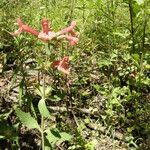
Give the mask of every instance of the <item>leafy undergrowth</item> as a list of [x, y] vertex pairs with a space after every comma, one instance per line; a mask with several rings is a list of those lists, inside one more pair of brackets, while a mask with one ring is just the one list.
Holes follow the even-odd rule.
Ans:
[[[149, 0], [140, 0], [128, 1], [116, 0], [86, 1], [82, 0], [76, 1], [45, 1], [41, 0], [35, 1], [26, 0], [22, 2], [2, 0], [0, 7], [0, 102], [0, 149], [29, 149], [84, 150], [124, 150], [129, 149], [134, 150], [139, 149], [146, 150], [150, 150], [150, 55], [149, 50], [150, 46], [149, 5]], [[49, 27], [42, 24], [42, 30], [40, 21], [49, 21]], [[30, 30], [29, 26], [37, 30], [37, 32]], [[19, 27], [14, 24], [18, 18], [17, 22]]]

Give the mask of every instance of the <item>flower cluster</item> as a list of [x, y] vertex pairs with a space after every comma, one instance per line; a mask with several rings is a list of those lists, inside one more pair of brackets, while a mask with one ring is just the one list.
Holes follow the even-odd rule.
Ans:
[[[77, 34], [74, 30], [74, 29], [76, 26], [76, 22], [74, 21], [71, 22], [70, 26], [63, 29], [57, 32], [51, 31], [53, 30], [49, 27], [49, 23], [47, 19], [42, 19], [41, 23], [42, 27], [42, 31], [40, 32], [25, 24], [24, 24], [20, 18], [18, 18], [17, 21], [17, 23], [19, 27], [19, 29], [12, 33], [11, 34], [11, 35], [16, 36], [22, 33], [22, 32], [26, 32], [31, 33], [31, 34], [36, 36], [39, 39], [45, 42], [47, 42], [53, 39], [66, 39], [71, 45], [75, 45], [77, 44], [79, 39], [75, 36], [77, 36]], [[70, 57], [66, 56], [61, 60], [54, 61], [51, 65], [52, 67], [56, 67], [59, 71], [61, 71], [66, 74], [69, 74], [69, 58]]]
[[[23, 32], [27, 32], [32, 34], [36, 36], [40, 39], [46, 42], [47, 42], [55, 38], [60, 39], [64, 38], [69, 41], [70, 44], [72, 45], [76, 45], [78, 41], [78, 38], [73, 36], [76, 36], [77, 34], [74, 30], [74, 29], [76, 26], [76, 22], [74, 21], [71, 22], [70, 26], [61, 30], [57, 32], [52, 31], [50, 27], [49, 26], [48, 20], [47, 19], [43, 19], [41, 22], [42, 26], [42, 30], [43, 31], [39, 32], [35, 29], [34, 29], [31, 27], [23, 23], [21, 19], [19, 18], [17, 19], [17, 23], [19, 27], [20, 28], [13, 33], [10, 33], [14, 36], [21, 34]], [[69, 33], [70, 35], [67, 34]]]
[[66, 56], [61, 60], [52, 61], [54, 62], [51, 64], [51, 66], [56, 68], [60, 71], [68, 75], [70, 73], [69, 62], [69, 58], [70, 57]]

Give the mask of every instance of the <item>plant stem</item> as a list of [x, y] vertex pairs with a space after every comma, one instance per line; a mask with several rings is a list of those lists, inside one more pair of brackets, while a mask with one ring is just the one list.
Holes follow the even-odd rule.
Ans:
[[83, 4], [82, 8], [83, 10], [82, 14], [83, 24], [85, 21], [85, 10], [86, 4], [84, 0], [83, 0]]
[[70, 12], [69, 21], [71, 21], [73, 16], [74, 8], [75, 3], [74, 0], [70, 0]]
[[145, 0], [144, 2], [144, 6], [143, 10], [144, 8], [143, 13], [143, 30], [142, 43], [142, 53], [144, 50], [145, 41], [146, 29], [147, 24], [146, 15], [146, 9], [145, 11], [146, 7], [147, 4]]
[[[41, 131], [42, 145], [42, 150], [45, 150], [45, 146], [44, 133], [44, 117], [42, 114], [41, 119]], [[45, 101], [45, 73], [43, 72], [42, 76], [43, 74], [43, 97], [42, 97]]]
[[132, 43], [132, 51], [131, 49], [130, 54], [134, 53], [135, 51], [135, 45], [134, 32], [133, 18], [133, 11], [132, 0], [129, 0], [129, 8], [130, 18], [130, 22], [131, 26], [130, 24], [131, 29]]
[[143, 16], [143, 34], [142, 32], [143, 36], [142, 34], [142, 40], [141, 53], [140, 66], [139, 81], [139, 87], [140, 89], [141, 82], [141, 78], [143, 71], [143, 66], [144, 52], [145, 43], [146, 29], [147, 24], [146, 15], [146, 10], [145, 12], [146, 6], [146, 1], [144, 1]]
[[42, 144], [42, 150], [45, 150], [44, 141], [44, 118], [45, 117], [41, 116], [41, 132]]
[[46, 10], [45, 8], [45, 15], [47, 19], [48, 17], [48, 2], [49, 1], [45, 0], [45, 6]]
[[113, 34], [112, 43], [113, 51], [115, 48], [115, 33], [114, 35], [115, 29], [115, 5], [114, 7], [115, 3], [115, 0], [111, 0], [111, 8], [112, 22], [112, 30]]

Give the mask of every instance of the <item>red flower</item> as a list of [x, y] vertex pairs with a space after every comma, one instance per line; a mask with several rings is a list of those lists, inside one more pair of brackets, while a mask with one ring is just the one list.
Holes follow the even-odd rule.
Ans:
[[48, 20], [47, 19], [43, 19], [41, 22], [42, 26], [42, 32], [39, 33], [38, 38], [44, 41], [48, 41], [54, 38], [55, 36], [56, 38], [56, 33], [52, 31], [49, 27]]
[[70, 26], [61, 30], [62, 31], [57, 32], [58, 35], [60, 35], [64, 34], [68, 32], [72, 32], [76, 25], [76, 22], [74, 21], [72, 21]]
[[79, 39], [75, 37], [66, 35], [62, 35], [58, 37], [58, 39], [62, 39], [63, 38], [67, 39], [70, 43], [72, 45], [76, 45]]
[[79, 39], [75, 37], [69, 36], [64, 37], [69, 41], [71, 45], [76, 45]]
[[66, 56], [61, 60], [58, 60], [53, 62], [51, 65], [53, 67], [55, 67], [60, 71], [68, 75], [70, 73], [69, 62], [69, 58], [70, 57]]
[[54, 39], [52, 38], [56, 37], [56, 33], [51, 31], [47, 32], [49, 33], [47, 34], [42, 31], [42, 32], [39, 33], [38, 38], [44, 41], [48, 41]]
[[23, 32], [28, 32], [36, 36], [38, 36], [39, 32], [36, 30], [32, 28], [27, 25], [24, 24], [20, 18], [17, 19], [17, 24], [19, 25], [19, 29], [17, 30], [13, 33], [10, 33], [15, 36], [18, 35]]
[[49, 24], [47, 19], [42, 19], [41, 23], [42, 25], [42, 31], [47, 34], [49, 34], [47, 33], [52, 30], [49, 28]]
[[[42, 30], [43, 31], [39, 32], [38, 31], [23, 23], [21, 19], [19, 18], [17, 19], [17, 23], [19, 27], [20, 28], [13, 33], [10, 33], [15, 36], [21, 34], [23, 32], [27, 32], [32, 34], [36, 36], [40, 39], [44, 41], [45, 42], [47, 42], [53, 39], [54, 38], [60, 39], [64, 38], [68, 40], [69, 41], [71, 45], [73, 45], [77, 44], [78, 40], [78, 38], [74, 37], [73, 36], [77, 35], [75, 31], [74, 33], [74, 29], [76, 25], [76, 22], [74, 21], [72, 21], [70, 26], [66, 28], [65, 28], [58, 32], [54, 32], [50, 29], [49, 24], [47, 19], [43, 19], [41, 22], [42, 26]], [[71, 36], [65, 34], [70, 32]]]
[[73, 30], [69, 31], [69, 33], [73, 36], [74, 36], [78, 34]]

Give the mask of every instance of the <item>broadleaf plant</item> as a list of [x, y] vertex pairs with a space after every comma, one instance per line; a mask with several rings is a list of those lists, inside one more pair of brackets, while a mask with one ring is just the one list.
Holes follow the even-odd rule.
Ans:
[[41, 99], [38, 104], [38, 108], [40, 112], [40, 114], [46, 118], [49, 118], [50, 117], [50, 113], [46, 106], [45, 101], [44, 99]]
[[39, 129], [40, 131], [40, 127], [35, 119], [36, 118], [34, 118], [28, 113], [26, 113], [21, 110], [17, 108], [16, 107], [15, 111], [19, 119], [27, 128], [32, 129]]
[[[42, 150], [45, 150], [45, 147], [47, 147], [45, 140], [45, 132], [47, 133], [46, 137], [51, 145], [50, 147], [58, 141], [61, 143], [61, 142], [70, 140], [72, 136], [64, 132], [61, 133], [61, 132], [57, 130], [55, 131], [50, 129], [50, 125], [46, 127], [45, 123], [46, 119], [50, 119], [50, 113], [46, 105], [46, 100], [48, 100], [51, 95], [52, 91], [53, 90], [52, 85], [46, 85], [46, 77], [45, 77], [48, 72], [49, 68], [56, 69], [61, 72], [67, 77], [70, 73], [70, 69], [69, 62], [70, 61], [69, 56], [63, 56], [63, 58], [62, 59], [54, 60], [56, 56], [55, 57], [51, 56], [51, 54], [49, 50], [49, 43], [53, 41], [59, 41], [64, 39], [68, 41], [72, 46], [76, 45], [79, 39], [78, 40], [77, 33], [73, 30], [76, 26], [76, 22], [74, 21], [71, 22], [70, 26], [60, 30], [60, 31], [56, 32], [52, 31], [51, 27], [49, 27], [49, 23], [47, 19], [42, 19], [41, 23], [42, 27], [42, 31], [40, 32], [26, 24], [19, 18], [17, 19], [17, 24], [19, 27], [19, 29], [12, 33], [9, 33], [13, 36], [17, 36], [24, 32], [30, 33], [35, 36], [39, 39], [43, 41], [45, 46], [44, 52], [47, 54], [48, 53], [51, 58], [50, 57], [48, 61], [47, 55], [42, 61], [42, 58], [37, 55], [38, 56], [35, 56], [40, 58], [36, 61], [40, 67], [38, 67], [40, 74], [41, 72], [42, 82], [38, 84], [36, 89], [34, 90], [36, 95], [40, 96], [40, 99], [38, 103], [38, 109], [40, 113], [41, 117], [41, 125], [39, 125], [37, 120], [30, 115], [29, 113], [23, 112], [20, 108], [16, 108], [15, 111], [17, 116], [21, 122], [23, 124], [29, 129], [37, 129], [40, 131], [41, 135], [41, 144]], [[20, 106], [21, 107], [23, 103], [22, 102], [23, 90], [22, 92], [23, 86], [24, 85], [21, 85], [20, 90], [19, 101], [21, 101]], [[31, 108], [33, 111], [34, 109], [32, 103], [33, 102], [30, 102], [32, 107]], [[56, 96], [56, 100], [60, 100], [58, 96]], [[34, 111], [34, 115], [36, 116]]]

